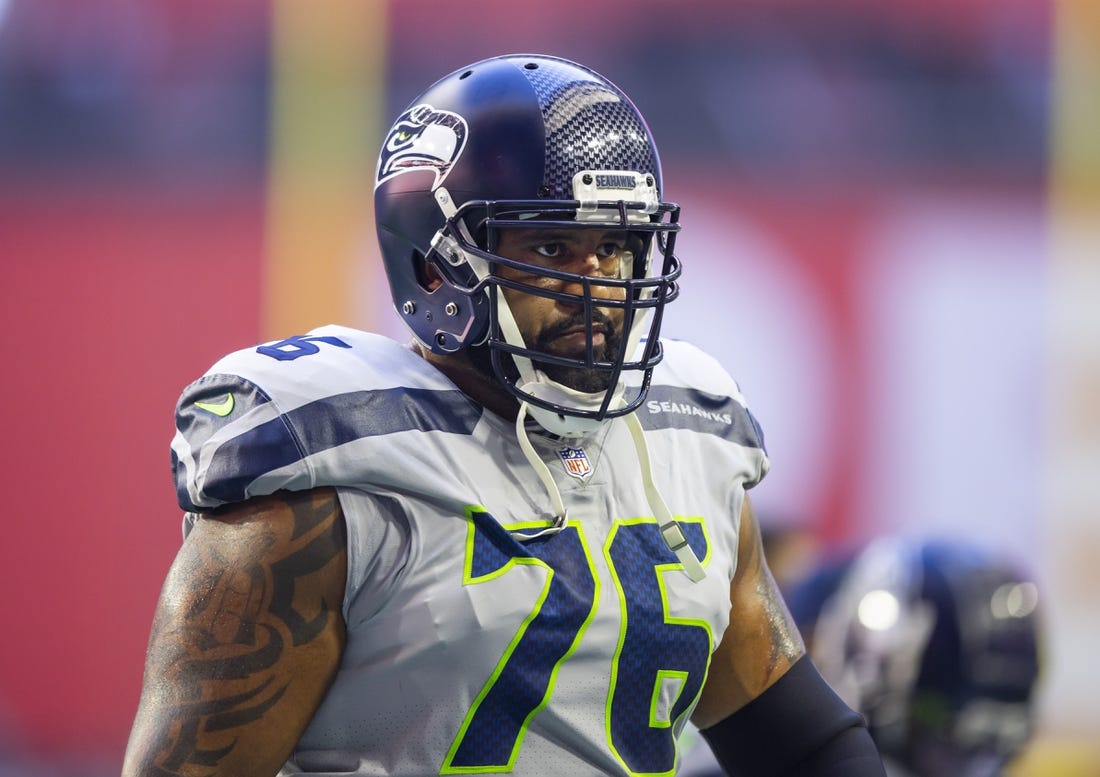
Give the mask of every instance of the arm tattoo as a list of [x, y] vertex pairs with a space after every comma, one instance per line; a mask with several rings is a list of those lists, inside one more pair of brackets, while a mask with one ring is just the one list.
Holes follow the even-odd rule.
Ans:
[[[272, 564], [274, 575], [274, 588], [269, 611], [288, 627], [296, 647], [305, 644], [317, 637], [328, 623], [333, 605], [338, 607], [340, 603], [331, 603], [322, 598], [318, 614], [309, 621], [295, 609], [294, 593], [296, 580], [318, 571], [346, 547], [346, 536], [333, 537], [331, 532], [320, 532], [299, 551]], [[311, 503], [294, 505], [294, 540], [298, 540], [307, 535], [323, 522], [325, 515]]]
[[785, 669], [794, 663], [805, 651], [800, 637], [791, 622], [787, 608], [778, 591], [770, 573], [766, 573], [758, 584], [759, 595], [763, 598], [770, 635], [771, 649], [769, 660], [769, 672], [773, 672], [781, 667]]
[[766, 562], [761, 544], [757, 542], [752, 545], [749, 564], [754, 573], [755, 585], [755, 593], [761, 601], [769, 633], [770, 649], [767, 666], [769, 677], [779, 670], [784, 671], [805, 652], [801, 638], [793, 624], [785, 603]]
[[296, 681], [304, 654], [294, 652], [316, 640], [340, 618], [341, 599], [318, 581], [317, 574], [334, 576], [332, 562], [339, 562], [341, 587], [346, 549], [346, 529], [334, 493], [284, 495], [249, 513], [201, 519], [183, 549], [167, 582], [150, 641], [146, 683], [155, 686], [160, 696], [162, 747], [155, 759], [163, 774], [216, 775], [219, 762], [237, 746], [241, 729], [270, 713]]

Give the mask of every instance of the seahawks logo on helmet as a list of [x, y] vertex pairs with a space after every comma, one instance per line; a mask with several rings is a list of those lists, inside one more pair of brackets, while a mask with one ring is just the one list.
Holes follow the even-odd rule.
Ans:
[[384, 142], [379, 160], [376, 179], [376, 186], [402, 173], [425, 170], [432, 170], [435, 175], [432, 191], [441, 184], [463, 151], [467, 138], [468, 128], [466, 120], [458, 114], [448, 111], [435, 109], [429, 104], [423, 103], [410, 108], [396, 120]]

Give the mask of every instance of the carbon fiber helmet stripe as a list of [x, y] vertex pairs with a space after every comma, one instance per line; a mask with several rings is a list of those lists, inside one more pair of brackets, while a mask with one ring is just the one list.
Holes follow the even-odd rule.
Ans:
[[574, 174], [584, 170], [607, 169], [653, 172], [658, 169], [656, 153], [647, 128], [641, 121], [636, 110], [623, 93], [609, 84], [588, 79], [580, 81], [574, 68], [537, 67], [524, 69], [523, 73], [531, 83], [538, 98], [546, 130], [546, 151], [544, 181], [551, 197], [567, 199], [573, 197], [571, 186]]

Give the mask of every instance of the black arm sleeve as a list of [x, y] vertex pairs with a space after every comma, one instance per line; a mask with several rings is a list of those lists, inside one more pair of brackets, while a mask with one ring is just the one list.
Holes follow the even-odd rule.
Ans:
[[737, 777], [885, 777], [884, 767], [862, 716], [845, 704], [822, 678], [809, 658], [804, 655], [777, 681], [762, 694], [737, 712], [701, 732], [719, 762], [729, 775]]

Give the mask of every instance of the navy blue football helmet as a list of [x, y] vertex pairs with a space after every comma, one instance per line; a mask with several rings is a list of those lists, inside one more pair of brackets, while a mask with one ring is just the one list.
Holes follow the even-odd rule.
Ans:
[[[549, 55], [508, 55], [477, 62], [447, 75], [418, 96], [390, 127], [379, 157], [375, 185], [376, 226], [395, 308], [423, 346], [438, 354], [485, 347], [495, 376], [544, 427], [561, 434], [582, 432], [609, 418], [633, 412], [644, 400], [653, 367], [663, 358], [659, 335], [664, 306], [678, 295], [679, 262], [673, 252], [680, 208], [663, 200], [660, 162], [650, 131], [636, 107], [616, 85], [582, 65]], [[587, 276], [519, 262], [495, 253], [503, 229], [530, 228], [537, 219], [539, 228], [622, 230], [629, 238], [627, 257], [617, 278]], [[582, 357], [568, 358], [533, 349], [520, 335], [502, 292], [507, 288], [569, 303], [584, 311], [587, 346]], [[593, 346], [593, 317], [600, 308], [622, 309], [622, 336], [601, 354]], [[589, 394], [549, 379], [546, 364], [601, 373], [606, 389]], [[502, 277], [502, 267], [561, 282], [550, 287], [583, 289], [572, 294]]]
[[919, 777], [990, 777], [998, 775], [1027, 742], [1033, 732], [1032, 697], [1040, 673], [1040, 633], [1037, 588], [1028, 576], [1004, 559], [960, 540], [912, 541], [892, 537], [876, 540], [856, 554], [827, 563], [788, 592], [787, 601], [820, 671], [846, 701], [866, 716], [871, 733], [883, 755]]

